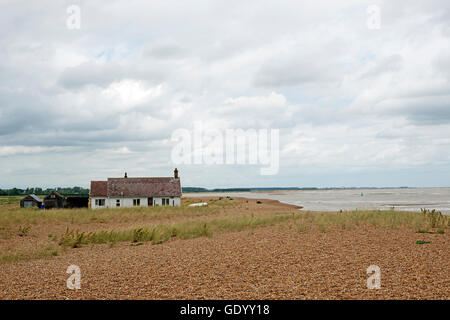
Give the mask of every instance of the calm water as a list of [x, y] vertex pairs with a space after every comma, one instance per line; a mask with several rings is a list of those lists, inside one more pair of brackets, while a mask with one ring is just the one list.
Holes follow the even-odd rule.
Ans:
[[185, 196], [194, 196], [198, 197], [213, 196], [238, 196], [250, 198], [264, 198], [278, 200], [282, 202], [302, 206], [307, 210], [336, 211], [341, 209], [345, 210], [360, 209], [388, 209], [393, 207], [397, 210], [414, 211], [420, 211], [420, 208], [435, 209], [449, 215], [450, 213], [450, 188], [409, 188], [407, 189], [369, 189], [347, 190], [327, 190], [305, 191], [284, 191], [262, 192], [241, 192], [219, 193], [186, 193]]

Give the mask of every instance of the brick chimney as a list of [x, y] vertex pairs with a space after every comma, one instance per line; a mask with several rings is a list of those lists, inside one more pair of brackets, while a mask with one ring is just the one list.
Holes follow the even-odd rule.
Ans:
[[177, 179], [178, 179], [178, 172], [177, 168], [175, 168], [174, 173], [174, 178]]

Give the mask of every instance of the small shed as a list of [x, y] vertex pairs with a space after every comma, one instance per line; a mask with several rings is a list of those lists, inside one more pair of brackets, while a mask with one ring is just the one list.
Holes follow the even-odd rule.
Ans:
[[52, 191], [51, 193], [44, 198], [44, 205], [45, 209], [60, 208], [87, 208], [89, 201], [89, 196], [66, 196], [62, 195], [56, 191]]
[[64, 208], [65, 201], [65, 197], [56, 191], [52, 191], [51, 193], [44, 198], [44, 205], [45, 209], [58, 208]]
[[64, 207], [67, 208], [88, 208], [89, 201], [89, 197], [87, 196], [67, 196], [65, 200], [65, 204]]
[[27, 196], [20, 200], [20, 207], [36, 207], [40, 208], [42, 205], [42, 201], [40, 198], [33, 194], [29, 195], [27, 195]]

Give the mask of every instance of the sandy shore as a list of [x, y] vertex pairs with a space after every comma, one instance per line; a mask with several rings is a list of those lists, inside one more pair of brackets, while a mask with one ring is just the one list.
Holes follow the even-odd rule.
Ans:
[[[317, 229], [309, 229], [299, 233], [294, 221], [288, 220], [277, 224], [239, 231], [215, 233], [211, 236], [184, 240], [172, 240], [155, 246], [148, 242], [133, 247], [127, 242], [118, 243], [111, 247], [105, 244], [83, 246], [75, 249], [71, 248], [55, 257], [2, 264], [0, 276], [0, 299], [7, 299], [449, 299], [450, 282], [448, 245], [450, 238], [448, 234], [419, 234], [408, 228], [388, 229], [370, 226], [361, 226], [356, 229], [346, 230], [335, 228], [322, 232]], [[237, 216], [251, 212], [258, 216], [270, 212], [280, 214], [299, 212], [297, 208], [271, 200], [263, 200], [260, 205], [253, 199], [234, 199], [236, 205], [222, 208], [207, 219], [219, 216]], [[68, 266], [73, 264], [81, 267], [81, 290], [69, 290], [66, 285]], [[366, 270], [369, 265], [378, 265], [381, 270], [381, 289], [368, 290], [366, 283], [368, 276]], [[111, 222], [107, 228], [126, 227], [126, 223]], [[425, 245], [415, 244], [418, 239], [432, 242]], [[11, 238], [11, 243], [21, 239]], [[5, 249], [5, 239], [0, 245]], [[57, 225], [58, 231], [65, 225]], [[135, 221], [129, 224], [138, 225]]]

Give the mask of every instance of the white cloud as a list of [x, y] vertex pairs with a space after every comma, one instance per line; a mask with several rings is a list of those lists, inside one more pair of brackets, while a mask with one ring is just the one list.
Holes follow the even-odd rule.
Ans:
[[[216, 185], [235, 184], [228, 177], [239, 176], [250, 184], [302, 185], [305, 175], [313, 173], [317, 185], [335, 185], [332, 176], [342, 174], [368, 179], [364, 184], [379, 183], [377, 170], [395, 169], [385, 185], [402, 185], [401, 174], [405, 168], [431, 170], [426, 181], [438, 184], [450, 173], [450, 74], [448, 54], [450, 50], [450, 6], [445, 0], [417, 1], [375, 2], [381, 9], [381, 30], [369, 30], [366, 26], [367, 4], [357, 0], [343, 2], [321, 0], [313, 2], [271, 1], [219, 1], [212, 3], [202, 0], [186, 3], [177, 1], [149, 2], [142, 1], [124, 2], [81, 1], [81, 30], [66, 29], [66, 5], [47, 0], [39, 3], [9, 2], [0, 13], [0, 129], [0, 152], [3, 168], [8, 168], [5, 185], [37, 183], [47, 171], [52, 164], [71, 182], [86, 185], [91, 176], [121, 173], [124, 168], [144, 174], [170, 175], [171, 133], [178, 128], [191, 129], [194, 121], [201, 120], [208, 127], [223, 130], [230, 128], [280, 128], [281, 152], [279, 180], [259, 180], [258, 172], [244, 167], [226, 168], [182, 169], [196, 175], [196, 181], [206, 181], [213, 172]], [[29, 165], [27, 174], [17, 180], [24, 169], [16, 165], [19, 159]], [[61, 182], [56, 174], [48, 173], [50, 181]], [[56, 161], [64, 162], [67, 166], [56, 165]], [[75, 164], [80, 172], [71, 172]]]
[[0, 146], [0, 156], [12, 156], [22, 154], [38, 154], [46, 152], [50, 152], [66, 150], [66, 149], [59, 147], [54, 147], [34, 146], [30, 146], [17, 145], [13, 146]]
[[119, 82], [115, 82], [101, 92], [102, 96], [104, 96], [109, 104], [115, 105], [119, 105], [122, 110], [126, 110], [140, 104], [153, 99], [161, 95], [163, 91], [163, 86], [159, 85], [155, 87], [148, 88], [141, 82], [129, 79], [126, 79]]

